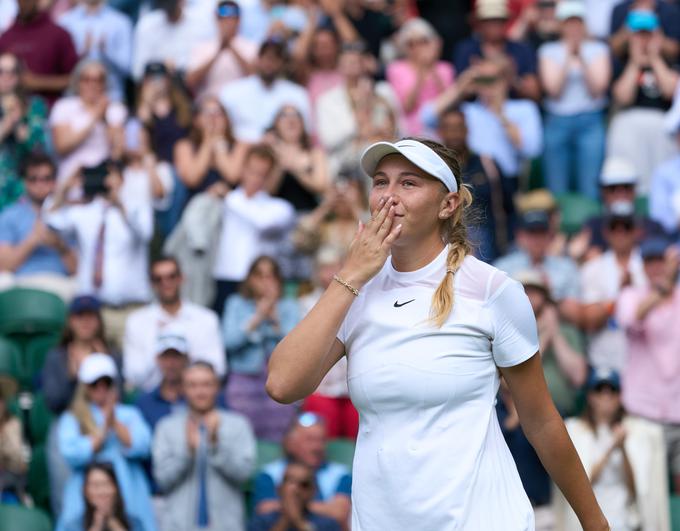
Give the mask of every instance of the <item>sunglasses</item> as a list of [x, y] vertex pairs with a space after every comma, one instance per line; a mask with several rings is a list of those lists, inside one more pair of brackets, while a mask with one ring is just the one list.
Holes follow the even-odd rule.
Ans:
[[617, 221], [609, 224], [608, 228], [611, 231], [623, 230], [627, 232], [631, 231], [635, 228], [632, 222]]
[[29, 183], [36, 183], [40, 182], [43, 183], [49, 183], [54, 181], [56, 176], [52, 175], [29, 175], [24, 179]]
[[633, 185], [623, 184], [619, 184], [621, 185], [614, 185], [606, 186], [603, 188], [607, 191], [612, 192], [631, 191], [635, 190]]
[[601, 393], [605, 391], [609, 392], [610, 393], [619, 393], [619, 389], [609, 383], [605, 382], [603, 382], [598, 384], [591, 390], [596, 393]]
[[165, 275], [152, 275], [151, 278], [152, 283], [157, 284], [161, 283], [165, 280], [177, 280], [179, 277], [179, 273], [175, 272], [174, 273], [170, 273]]
[[90, 384], [89, 385], [90, 388], [95, 388], [101, 385], [105, 386], [107, 388], [111, 388], [113, 384], [113, 379], [107, 376], [106, 376], [99, 378]]

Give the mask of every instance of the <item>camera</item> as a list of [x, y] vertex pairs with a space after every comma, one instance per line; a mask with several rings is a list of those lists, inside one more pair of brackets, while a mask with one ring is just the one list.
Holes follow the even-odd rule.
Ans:
[[88, 198], [93, 198], [98, 195], [106, 194], [108, 190], [105, 184], [105, 180], [109, 172], [108, 164], [107, 162], [103, 162], [98, 165], [93, 167], [86, 167], [82, 169], [83, 183], [83, 195]]

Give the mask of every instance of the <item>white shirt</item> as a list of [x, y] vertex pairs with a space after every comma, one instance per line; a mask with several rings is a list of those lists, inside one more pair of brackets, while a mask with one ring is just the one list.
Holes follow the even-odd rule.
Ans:
[[262, 190], [248, 198], [241, 188], [237, 188], [225, 197], [223, 222], [214, 269], [214, 277], [219, 280], [240, 281], [244, 279], [252, 263], [259, 255], [266, 254], [273, 257], [277, 256], [280, 244], [286, 231], [292, 227], [295, 220], [294, 208], [285, 200], [273, 197]]
[[173, 331], [180, 330], [188, 345], [188, 354], [191, 361], [201, 360], [209, 362], [220, 376], [226, 374], [226, 358], [217, 315], [211, 310], [187, 301], [182, 301], [180, 309], [176, 315], [169, 314], [158, 304], [152, 304], [135, 311], [127, 318], [123, 347], [123, 370], [126, 382], [149, 392], [161, 383], [161, 377], [156, 360], [156, 343], [163, 330], [171, 325]]
[[[610, 250], [584, 264], [580, 273], [582, 302], [586, 304], [615, 301], [621, 292], [621, 284], [623, 273], [617, 262], [614, 252]], [[588, 356], [590, 364], [598, 368], [611, 368], [621, 371], [625, 363], [625, 356], [627, 348], [626, 336], [612, 315], [603, 328], [588, 335]], [[647, 285], [647, 281], [643, 266], [643, 262], [636, 249], [630, 259], [628, 266], [633, 286], [639, 287]]]
[[308, 130], [310, 126], [310, 105], [307, 92], [303, 87], [285, 79], [276, 79], [271, 86], [267, 87], [258, 75], [252, 75], [229, 83], [222, 91], [220, 97], [222, 104], [227, 110], [234, 127], [234, 133], [238, 140], [246, 142], [258, 142], [264, 133], [273, 123], [275, 117], [280, 108], [287, 104], [293, 105], [302, 115]]
[[517, 365], [532, 357], [539, 349], [534, 313], [521, 285], [497, 269], [468, 255], [455, 276], [454, 310], [440, 330], [427, 323], [432, 296], [446, 272], [446, 247], [433, 262], [414, 272], [396, 272], [389, 259], [381, 271], [361, 291], [340, 327], [338, 338], [345, 346], [348, 359], [348, 381], [351, 398], [361, 417], [354, 462], [352, 493], [352, 531], [423, 529], [441, 531], [522, 531], [534, 529], [533, 511], [521, 483], [514, 461], [505, 443], [494, 408], [499, 384], [498, 368]]

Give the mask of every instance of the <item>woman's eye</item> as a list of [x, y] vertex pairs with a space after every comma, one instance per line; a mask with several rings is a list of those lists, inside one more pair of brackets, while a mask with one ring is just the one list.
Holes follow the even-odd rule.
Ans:
[[386, 183], [386, 181], [382, 180], [374, 180], [373, 182], [373, 186], [376, 187], [384, 186]]
[[404, 181], [402, 184], [402, 186], [409, 188], [415, 186], [415, 183], [411, 181]]

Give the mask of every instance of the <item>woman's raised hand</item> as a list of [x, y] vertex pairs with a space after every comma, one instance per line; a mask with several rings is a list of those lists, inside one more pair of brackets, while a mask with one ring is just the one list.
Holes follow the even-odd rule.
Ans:
[[394, 202], [391, 197], [381, 199], [376, 213], [366, 225], [361, 224], [350, 247], [343, 267], [339, 275], [354, 287], [359, 289], [381, 270], [391, 251], [391, 246], [401, 233], [402, 225], [394, 225]]

